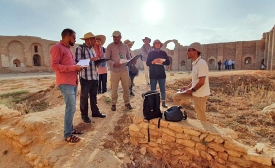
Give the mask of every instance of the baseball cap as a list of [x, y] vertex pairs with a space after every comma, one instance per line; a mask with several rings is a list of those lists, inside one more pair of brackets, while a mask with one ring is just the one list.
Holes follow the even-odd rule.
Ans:
[[114, 31], [112, 35], [113, 36], [117, 37], [121, 35], [122, 34], [118, 31]]

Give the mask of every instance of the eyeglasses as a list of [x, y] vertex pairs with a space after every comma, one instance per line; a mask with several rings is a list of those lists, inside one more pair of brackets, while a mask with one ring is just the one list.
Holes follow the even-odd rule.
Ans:
[[193, 51], [197, 51], [195, 49], [191, 48], [190, 48], [186, 51], [188, 52]]

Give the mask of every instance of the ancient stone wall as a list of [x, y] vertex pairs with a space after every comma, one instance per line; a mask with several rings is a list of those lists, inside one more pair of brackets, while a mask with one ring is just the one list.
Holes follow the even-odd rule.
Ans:
[[[240, 70], [255, 70], [259, 69], [261, 62], [265, 63], [268, 70], [273, 70], [275, 67], [275, 29], [274, 27], [268, 32], [264, 32], [261, 40], [246, 41], [230, 42], [224, 43], [202, 44], [203, 48], [202, 57], [208, 64], [210, 70], [217, 70], [217, 63], [220, 59], [223, 62], [230, 59], [235, 61], [235, 69]], [[20, 71], [24, 72], [29, 71], [51, 71], [50, 66], [50, 50], [53, 45], [57, 43], [57, 41], [53, 41], [39, 38], [40, 37], [20, 36], [0, 36], [1, 39], [0, 44], [0, 72], [16, 72]], [[183, 46], [176, 40], [168, 40], [162, 44], [162, 48], [172, 60], [171, 71], [191, 71], [191, 60], [187, 60], [186, 51], [188, 46]], [[143, 69], [142, 61], [139, 59], [136, 66], [140, 69]], [[170, 43], [175, 43], [175, 48], [171, 50], [166, 47]], [[141, 53], [140, 49], [138, 49], [133, 51], [136, 55]], [[73, 54], [77, 45], [77, 43], [72, 49]], [[21, 67], [28, 67], [24, 68]]]
[[[130, 139], [131, 144], [140, 147], [140, 151], [148, 152], [155, 157], [170, 165], [170, 167], [200, 167], [223, 168], [260, 168], [275, 167], [275, 158], [272, 154], [262, 153], [260, 154], [256, 153], [254, 149], [237, 142], [232, 137], [236, 136], [232, 130], [220, 128], [208, 123], [202, 123], [197, 120], [188, 119], [181, 122], [169, 122], [162, 119], [160, 122], [160, 128], [158, 128], [158, 119], [151, 120], [150, 123], [144, 121], [143, 117], [139, 116], [135, 116], [133, 122], [129, 127]], [[148, 128], [149, 126], [150, 138], [150, 142], [148, 142]]]

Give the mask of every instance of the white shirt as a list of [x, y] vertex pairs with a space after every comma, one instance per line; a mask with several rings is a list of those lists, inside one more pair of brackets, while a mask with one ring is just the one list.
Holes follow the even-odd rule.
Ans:
[[208, 96], [210, 95], [209, 78], [209, 71], [208, 66], [205, 60], [201, 59], [201, 57], [199, 57], [194, 61], [192, 63], [192, 88], [194, 88], [199, 81], [199, 77], [205, 77], [205, 82], [203, 86], [197, 90], [195, 91], [197, 92], [192, 92], [192, 95], [198, 97], [203, 97]]

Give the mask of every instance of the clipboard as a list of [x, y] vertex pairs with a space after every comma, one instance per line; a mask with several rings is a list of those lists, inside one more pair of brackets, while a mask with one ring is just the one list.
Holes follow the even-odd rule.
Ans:
[[137, 60], [139, 58], [143, 56], [140, 54], [138, 55], [137, 55], [128, 61], [126, 65], [127, 66], [131, 65], [132, 62]]
[[96, 61], [94, 61], [94, 62], [96, 66], [100, 64], [109, 60], [111, 59], [100, 59]]

